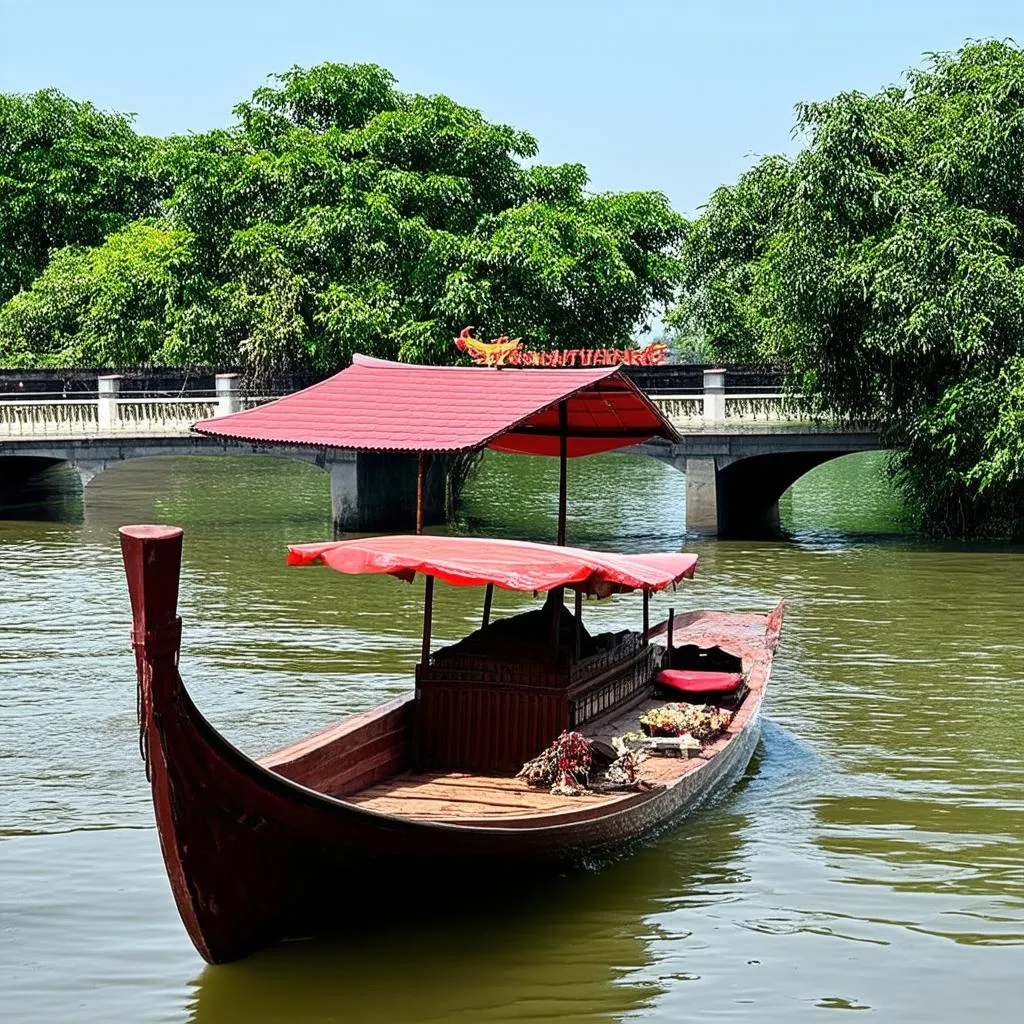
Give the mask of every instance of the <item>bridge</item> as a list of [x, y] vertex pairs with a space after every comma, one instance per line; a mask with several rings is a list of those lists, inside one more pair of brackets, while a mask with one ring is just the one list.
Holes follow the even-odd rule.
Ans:
[[[216, 374], [213, 389], [126, 391], [121, 375], [98, 375], [94, 391], [33, 392], [11, 387], [12, 372], [7, 372], [0, 393], [0, 503], [15, 497], [23, 485], [42, 470], [62, 462], [75, 468], [84, 489], [95, 476], [123, 460], [166, 456], [261, 454], [300, 460], [323, 468], [330, 476], [333, 519], [338, 530], [367, 530], [406, 528], [413, 514], [414, 457], [335, 449], [255, 444], [220, 440], [191, 432], [195, 421], [226, 414], [270, 400], [273, 396], [244, 394], [237, 373]], [[738, 390], [730, 380], [730, 370], [704, 369], [696, 382], [691, 374], [681, 389], [679, 368], [668, 367], [659, 375], [646, 368], [641, 384], [682, 436], [678, 444], [647, 443], [624, 452], [657, 459], [686, 474], [685, 526], [688, 532], [733, 535], [755, 532], [778, 523], [778, 499], [799, 477], [821, 463], [848, 454], [882, 448], [878, 432], [827, 416], [809, 414], [802, 404], [775, 387]], [[427, 518], [436, 522], [443, 516], [444, 490], [442, 472], [433, 472], [428, 483]]]

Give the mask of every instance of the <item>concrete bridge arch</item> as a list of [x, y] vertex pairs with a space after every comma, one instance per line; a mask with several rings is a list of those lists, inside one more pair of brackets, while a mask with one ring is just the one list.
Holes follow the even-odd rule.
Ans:
[[[255, 455], [299, 461], [319, 467], [329, 474], [333, 524], [338, 531], [367, 531], [409, 528], [415, 520], [416, 455], [363, 452], [292, 445], [265, 446], [222, 440], [195, 434], [166, 437], [100, 438], [0, 442], [0, 505], [17, 500], [20, 489], [48, 468], [65, 463], [80, 477], [83, 495], [90, 482], [106, 470], [130, 460], [197, 455]], [[444, 519], [444, 461], [438, 458], [428, 474], [424, 518], [430, 524]]]
[[[240, 454], [225, 444], [205, 444], [203, 439], [187, 437], [173, 438], [138, 438], [127, 441], [98, 441], [93, 439], [52, 441], [40, 439], [38, 443], [0, 444], [0, 484], [8, 487], [57, 465], [66, 464], [78, 475], [83, 491], [100, 474], [127, 461], [194, 455]], [[326, 468], [317, 451], [296, 448], [292, 450], [277, 449], [260, 453], [274, 457], [302, 461]]]
[[804, 475], [826, 462], [852, 454], [857, 451], [810, 452], [786, 452], [753, 456], [726, 463], [718, 468], [717, 489], [717, 532], [724, 536], [749, 535], [779, 527], [779, 501], [783, 494]]
[[750, 535], [778, 526], [778, 503], [783, 494], [802, 476], [823, 463], [854, 453], [880, 450], [884, 447], [879, 435], [872, 431], [811, 431], [791, 431], [684, 435], [682, 443], [674, 445], [645, 444], [629, 450], [668, 462], [686, 476], [686, 532], [726, 536]]

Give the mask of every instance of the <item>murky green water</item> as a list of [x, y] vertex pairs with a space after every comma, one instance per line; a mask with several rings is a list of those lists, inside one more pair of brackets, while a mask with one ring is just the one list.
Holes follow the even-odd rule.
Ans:
[[[186, 526], [183, 674], [203, 711], [235, 742], [255, 754], [405, 690], [416, 656], [421, 613], [419, 587], [283, 567], [284, 544], [328, 535], [327, 478], [306, 466], [268, 460], [155, 460], [116, 468], [93, 481], [84, 509], [75, 497], [49, 505], [50, 520], [0, 519], [0, 1019], [7, 1021], [444, 1022], [738, 1019], [768, 1021], [830, 1019], [836, 1010], [869, 1009], [892, 1021], [1016, 1020], [1024, 987], [1024, 554], [1015, 550], [935, 548], [894, 531], [896, 508], [865, 458], [831, 463], [805, 478], [783, 502], [784, 542], [689, 542], [703, 557], [697, 581], [656, 605], [766, 608], [786, 596], [789, 609], [761, 746], [745, 782], [723, 801], [610, 867], [530, 891], [510, 892], [500, 877], [445, 918], [342, 922], [337, 938], [285, 945], [229, 968], [207, 968], [194, 952], [171, 905], [137, 746], [127, 603], [115, 537], [117, 524], [162, 520]], [[612, 455], [572, 464], [570, 542], [639, 550], [682, 547], [683, 477], [652, 461]], [[466, 529], [544, 539], [553, 536], [553, 464], [493, 456], [469, 501]], [[441, 588], [437, 602], [436, 636], [453, 639], [478, 619], [480, 594]], [[587, 612], [600, 623], [638, 624], [639, 600], [620, 598]], [[498, 612], [530, 604], [530, 598], [498, 593]]]

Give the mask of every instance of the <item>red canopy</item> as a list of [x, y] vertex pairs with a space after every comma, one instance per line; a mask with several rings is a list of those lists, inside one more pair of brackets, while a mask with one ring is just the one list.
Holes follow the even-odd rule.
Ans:
[[289, 545], [287, 565], [306, 565], [319, 562], [347, 574], [384, 573], [411, 581], [418, 571], [455, 585], [467, 586], [491, 583], [512, 591], [547, 591], [563, 585], [599, 596], [634, 590], [658, 591], [693, 575], [699, 558], [694, 554], [672, 553], [631, 555], [500, 539], [415, 535], [407, 536], [383, 536], [347, 541]]
[[256, 442], [386, 451], [455, 452], [484, 446], [515, 453], [559, 456], [559, 402], [567, 401], [568, 456], [576, 457], [636, 444], [656, 436], [677, 441], [676, 432], [662, 414], [617, 366], [582, 369], [539, 369], [423, 366], [397, 363], [356, 355], [351, 366], [321, 383], [253, 409], [196, 423], [194, 429], [204, 434]]

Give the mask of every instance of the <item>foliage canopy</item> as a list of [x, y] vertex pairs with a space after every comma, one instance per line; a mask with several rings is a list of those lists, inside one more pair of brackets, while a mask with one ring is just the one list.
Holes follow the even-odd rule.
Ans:
[[[0, 313], [0, 365], [244, 364], [258, 373], [291, 366], [338, 369], [355, 350], [406, 360], [446, 363], [457, 356], [450, 339], [467, 323], [485, 334], [513, 330], [539, 343], [621, 344], [674, 292], [685, 223], [660, 193], [589, 194], [582, 165], [531, 166], [538, 144], [528, 133], [493, 123], [446, 97], [402, 94], [388, 71], [373, 65], [324, 64], [279, 75], [235, 108], [236, 124], [228, 129], [150, 142], [134, 136], [124, 118], [102, 115], [124, 138], [101, 184], [133, 171], [130, 202], [113, 212], [94, 202], [92, 217], [59, 234], [40, 229], [30, 254], [21, 258], [0, 225], [0, 272], [11, 263]], [[11, 110], [31, 111], [44, 100], [100, 118], [91, 108], [51, 93], [3, 99]], [[45, 241], [56, 251], [45, 260]]]
[[853, 92], [797, 107], [797, 131], [807, 145], [795, 158], [765, 157], [733, 186], [716, 190], [685, 242], [682, 299], [667, 319], [705, 334], [725, 359], [756, 357], [791, 366], [794, 385], [837, 413], [879, 424], [896, 450], [895, 471], [930, 529], [943, 533], [1014, 532], [1024, 525], [1024, 193], [1024, 52], [1011, 42], [968, 43], [956, 53], [931, 55], [925, 67], [907, 72], [907, 85], [870, 95]]
[[91, 245], [100, 244], [106, 236], [136, 218], [155, 212], [157, 185], [147, 167], [153, 141], [135, 134], [128, 117], [100, 112], [90, 104], [73, 101], [52, 89], [25, 96], [0, 94], [0, 303], [27, 286], [45, 269], [51, 251], [72, 243]]

